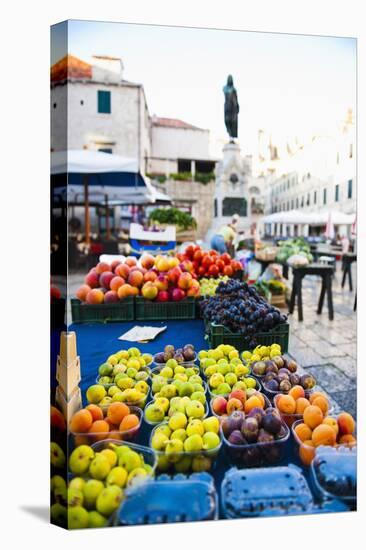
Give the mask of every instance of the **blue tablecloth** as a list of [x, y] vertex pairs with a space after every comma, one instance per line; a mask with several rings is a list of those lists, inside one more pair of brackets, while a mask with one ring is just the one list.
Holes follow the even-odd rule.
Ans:
[[[112, 323], [102, 324], [98, 323], [74, 324], [69, 327], [69, 331], [75, 331], [77, 336], [77, 352], [80, 357], [81, 369], [81, 385], [83, 404], [86, 404], [85, 392], [90, 385], [94, 384], [98, 373], [98, 366], [105, 361], [108, 356], [118, 351], [135, 345], [129, 342], [118, 340], [118, 337], [136, 325], [161, 326], [167, 326], [166, 330], [157, 336], [155, 340], [149, 343], [136, 345], [142, 351], [154, 354], [162, 350], [168, 344], [172, 344], [177, 348], [189, 343], [193, 344], [196, 350], [207, 349], [203, 320], [191, 320], [183, 321], [162, 321]], [[211, 473], [214, 478], [217, 491], [220, 495], [220, 486], [225, 473], [231, 466], [223, 447]], [[309, 482], [309, 473], [308, 469], [303, 468], [295, 450], [295, 443], [291, 436], [286, 446], [286, 453], [281, 465], [292, 463], [300, 466]], [[148, 446], [151, 427], [143, 422], [136, 443]], [[220, 506], [220, 517], [222, 517], [222, 511]], [[337, 511], [336, 505], [333, 511]]]

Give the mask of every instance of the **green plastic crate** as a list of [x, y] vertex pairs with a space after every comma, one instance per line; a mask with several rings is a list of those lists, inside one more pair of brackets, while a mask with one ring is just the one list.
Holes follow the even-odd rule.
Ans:
[[134, 296], [125, 298], [118, 303], [100, 304], [86, 304], [77, 299], [71, 299], [71, 305], [72, 321], [76, 323], [97, 322], [110, 322], [131, 321], [135, 319]]
[[[244, 351], [247, 347], [242, 335], [231, 332], [228, 328], [222, 325], [217, 325], [213, 323], [205, 323], [206, 327], [206, 331], [211, 348], [215, 348], [221, 344], [226, 344], [234, 346], [239, 351]], [[284, 323], [267, 332], [262, 332], [254, 335], [258, 345], [267, 346], [277, 342], [281, 347], [283, 353], [288, 352], [289, 338], [289, 323]]]
[[188, 297], [178, 302], [168, 301], [170, 302], [156, 302], [147, 300], [142, 297], [137, 296], [135, 303], [135, 319], [140, 321], [151, 320], [159, 320], [163, 321], [168, 320], [182, 320], [195, 319], [196, 315], [196, 299], [193, 297]]

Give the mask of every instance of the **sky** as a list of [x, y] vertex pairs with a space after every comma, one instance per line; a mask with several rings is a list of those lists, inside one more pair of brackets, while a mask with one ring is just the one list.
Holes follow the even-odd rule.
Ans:
[[[258, 130], [263, 129], [276, 141], [292, 140], [296, 136], [303, 139], [316, 134], [334, 135], [336, 125], [344, 118], [348, 108], [356, 109], [356, 39], [345, 38], [219, 30], [79, 21], [68, 21], [68, 52], [86, 61], [90, 61], [92, 55], [106, 55], [123, 58], [125, 79], [143, 84], [150, 114], [180, 119], [211, 131], [211, 155], [218, 158], [224, 143], [228, 142], [223, 113], [224, 97], [222, 89], [229, 73], [233, 76], [240, 106], [238, 140], [244, 154], [256, 153]], [[52, 31], [53, 49], [51, 56], [52, 64], [63, 56], [62, 33], [57, 25]]]

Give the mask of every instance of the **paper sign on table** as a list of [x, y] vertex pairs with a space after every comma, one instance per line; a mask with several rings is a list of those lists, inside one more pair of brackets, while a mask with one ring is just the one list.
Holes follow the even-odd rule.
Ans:
[[167, 328], [166, 326], [160, 327], [136, 326], [131, 329], [125, 333], [121, 335], [118, 339], [120, 340], [124, 340], [132, 342], [136, 342], [149, 341], [155, 339], [156, 336]]

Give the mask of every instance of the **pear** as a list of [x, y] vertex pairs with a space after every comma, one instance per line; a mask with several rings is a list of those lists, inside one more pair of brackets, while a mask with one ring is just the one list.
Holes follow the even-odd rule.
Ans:
[[95, 508], [96, 500], [99, 494], [103, 490], [104, 486], [102, 481], [94, 479], [89, 479], [85, 484], [83, 489], [84, 501], [84, 505], [88, 510]]
[[84, 497], [83, 493], [80, 489], [72, 488], [69, 487], [67, 492], [68, 496], [68, 506], [81, 506], [83, 505]]
[[107, 524], [107, 520], [103, 515], [98, 512], [94, 510], [89, 512], [88, 517], [89, 521], [88, 522], [88, 527], [93, 528], [105, 527]]
[[97, 511], [104, 516], [108, 517], [118, 508], [122, 499], [123, 493], [121, 488], [116, 485], [112, 485], [103, 489], [97, 497], [96, 506]]
[[106, 456], [98, 453], [92, 461], [89, 468], [89, 473], [94, 479], [101, 480], [105, 479], [111, 470], [111, 466], [110, 462]]
[[51, 522], [57, 525], [62, 527], [66, 527], [67, 525], [67, 507], [61, 504], [56, 502], [51, 506], [50, 510]]
[[57, 468], [61, 468], [65, 465], [66, 459], [65, 454], [61, 447], [56, 443], [55, 442], [51, 442], [50, 449], [51, 461], [51, 465]]
[[86, 445], [81, 445], [73, 450], [70, 456], [69, 461], [69, 466], [72, 473], [79, 475], [85, 473], [89, 470], [89, 466], [95, 455], [94, 450], [90, 446]]
[[118, 465], [121, 467], [126, 469], [129, 474], [132, 470], [141, 466], [142, 462], [140, 455], [135, 451], [134, 451], [130, 449], [128, 453], [124, 453], [119, 459]]
[[77, 489], [81, 491], [82, 491], [84, 486], [85, 486], [85, 481], [83, 478], [79, 477], [74, 477], [69, 483], [69, 489]]
[[173, 439], [168, 442], [165, 448], [165, 452], [167, 457], [170, 462], [177, 462], [181, 457], [181, 453], [183, 452], [184, 446], [183, 442], [179, 439]]
[[116, 485], [122, 488], [126, 485], [128, 474], [126, 469], [122, 467], [118, 466], [113, 468], [112, 469], [109, 473], [106, 479], [106, 482], [107, 486], [110, 485]]
[[74, 506], [68, 508], [68, 529], [77, 529], [84, 528], [88, 527], [89, 521], [89, 515], [86, 509], [81, 506]]
[[186, 439], [184, 443], [184, 450], [187, 452], [191, 452], [200, 451], [203, 447], [203, 442], [202, 437], [198, 434], [193, 434]]

